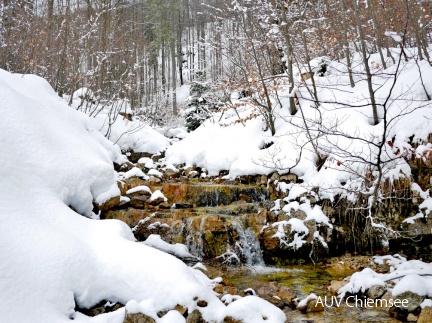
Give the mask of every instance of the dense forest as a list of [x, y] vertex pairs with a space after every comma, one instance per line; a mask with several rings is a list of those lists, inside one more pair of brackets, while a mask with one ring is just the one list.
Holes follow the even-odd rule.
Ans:
[[[3, 0], [0, 6], [0, 67], [6, 70], [20, 73], [40, 75], [48, 80], [59, 95], [70, 95], [79, 88], [86, 87], [92, 90], [100, 102], [107, 102], [121, 98], [129, 101], [134, 113], [164, 120], [178, 113], [175, 88], [194, 81], [209, 82], [226, 94], [238, 88], [242, 94], [259, 90], [263, 96], [256, 104], [268, 110], [270, 92], [274, 90], [279, 77], [286, 78], [293, 87], [295, 72], [303, 67], [302, 74], [312, 73], [313, 66], [303, 66], [313, 58], [324, 57], [348, 64], [351, 86], [355, 86], [351, 64], [353, 53], [358, 51], [367, 63], [371, 53], [379, 52], [380, 60], [374, 63], [386, 69], [386, 57], [396, 60], [389, 47], [417, 47], [419, 59], [431, 61], [426, 49], [431, 37], [430, 1], [417, 0], [404, 1], [386, 0], [345, 1], [333, 0], [305, 1], [261, 0], [257, 1], [173, 0], [95, 0]], [[293, 97], [291, 104], [292, 114], [296, 111]], [[217, 100], [227, 101], [227, 96], [222, 94]], [[367, 75], [371, 78], [371, 71], [366, 68]]]

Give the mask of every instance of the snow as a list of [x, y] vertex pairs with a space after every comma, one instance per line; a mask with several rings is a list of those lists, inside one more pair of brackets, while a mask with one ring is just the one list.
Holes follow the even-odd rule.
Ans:
[[148, 246], [152, 247], [170, 254], [186, 258], [186, 257], [195, 258], [188, 250], [187, 246], [183, 244], [177, 243], [173, 245], [166, 242], [161, 239], [160, 235], [152, 234], [142, 243]]
[[139, 185], [141, 186], [138, 186], [134, 188], [127, 190], [126, 194], [130, 194], [138, 192], [143, 192], [141, 191], [148, 192], [150, 194], [152, 194], [151, 189], [147, 186], [143, 185]]
[[393, 296], [397, 296], [407, 291], [415, 293], [422, 296], [432, 297], [432, 268], [432, 264], [417, 260], [411, 260], [407, 261], [404, 257], [397, 255], [393, 256], [387, 255], [388, 256], [374, 257], [375, 262], [379, 264], [383, 263], [387, 261], [393, 266], [389, 273], [378, 273], [369, 268], [365, 268], [361, 272], [357, 272], [352, 275], [348, 284], [339, 289], [338, 294], [342, 297], [347, 293], [353, 293], [364, 292], [371, 287], [375, 285], [385, 286], [391, 288], [390, 282], [396, 283], [391, 291]]
[[181, 105], [186, 103], [190, 96], [190, 84], [184, 84], [176, 89], [176, 99], [178, 104]]
[[402, 37], [400, 36], [395, 32], [389, 31], [384, 32], [385, 36], [391, 37], [394, 41], [398, 42], [402, 42]]
[[424, 307], [432, 307], [432, 300], [430, 299], [425, 299], [420, 305], [420, 306], [423, 310]]
[[[68, 322], [72, 319], [78, 322], [123, 322], [125, 308], [92, 318], [74, 311], [77, 305], [88, 308], [102, 301], [126, 303], [128, 310], [149, 312], [158, 322], [185, 322], [176, 312], [169, 312], [166, 317], [160, 319], [153, 315], [162, 309], [171, 309], [178, 304], [188, 307], [190, 311], [197, 308], [195, 297], [208, 303], [207, 307], [199, 309], [206, 320], [221, 321], [229, 313], [241, 318], [249, 316], [247, 307], [251, 305], [251, 311], [263, 313], [274, 322], [285, 322], [285, 316], [281, 311], [266, 301], [258, 299], [244, 300], [242, 304], [225, 307], [212, 290], [216, 282], [209, 279], [200, 271], [189, 267], [174, 257], [155, 249], [136, 242], [130, 228], [119, 220], [93, 220], [81, 215], [91, 216], [94, 201], [100, 202], [109, 197], [119, 194], [113, 162], [121, 164], [124, 160], [119, 147], [103, 137], [93, 119], [69, 107], [59, 98], [46, 81], [38, 77], [16, 75], [0, 70], [0, 109], [2, 113], [0, 120], [0, 209], [0, 271], [2, 275], [0, 282], [0, 322], [35, 322], [54, 323]], [[131, 173], [138, 174], [137, 167]]]
[[373, 259], [376, 264], [381, 265], [387, 264], [388, 265], [394, 267], [399, 265], [402, 263], [407, 261], [406, 257], [404, 257], [398, 254], [396, 254], [392, 256], [391, 255], [379, 256], [374, 256]]
[[364, 268], [361, 272], [357, 272], [352, 275], [349, 283], [341, 288], [338, 292], [342, 298], [347, 292], [353, 294], [361, 292], [364, 293], [368, 289], [373, 286], [379, 285], [380, 286], [385, 286], [385, 282], [383, 276], [374, 272], [371, 268]]
[[[339, 194], [352, 198], [351, 191], [358, 191], [359, 181], [369, 169], [368, 161], [373, 161], [379, 151], [371, 148], [370, 142], [377, 143], [384, 127], [382, 121], [377, 125], [371, 124], [372, 110], [370, 106], [361, 107], [369, 102], [368, 88], [360, 55], [355, 53], [353, 59], [357, 87], [351, 88], [345, 71], [335, 62], [328, 62], [330, 68], [326, 77], [315, 77], [321, 103], [318, 111], [311, 104], [310, 83], [298, 83], [296, 91], [303, 113], [312, 132], [325, 131], [323, 135], [312, 139], [317, 143], [320, 153], [328, 157], [319, 172], [316, 167], [316, 158], [314, 150], [304, 129], [304, 122], [299, 113], [292, 117], [288, 112], [289, 95], [287, 87], [281, 87], [279, 94], [280, 103], [274, 98], [274, 110], [276, 137], [271, 135], [257, 109], [247, 100], [234, 100], [232, 104], [238, 104], [237, 108], [217, 113], [183, 140], [167, 148], [166, 155], [166, 163], [194, 165], [208, 169], [209, 175], [218, 175], [221, 170], [228, 170], [231, 178], [242, 175], [265, 174], [277, 171], [282, 174], [289, 171], [304, 180], [304, 187], [321, 187], [320, 198], [332, 199]], [[402, 159], [391, 160], [395, 154], [411, 154], [413, 149], [409, 137], [415, 134], [412, 142], [416, 143], [427, 140], [427, 136], [432, 130], [432, 122], [428, 115], [425, 90], [432, 94], [432, 69], [426, 61], [415, 62], [413, 59], [407, 62], [402, 61], [398, 73], [398, 78], [391, 95], [388, 107], [387, 119], [391, 121], [387, 137], [394, 138], [392, 146], [385, 145], [382, 154], [385, 179], [393, 180], [405, 176], [410, 176], [410, 166]], [[372, 72], [380, 72], [374, 78], [377, 102], [384, 102], [393, 84], [391, 73], [396, 72], [396, 67], [389, 59], [387, 73], [372, 66]], [[254, 114], [258, 115], [247, 122], [239, 122], [239, 117], [244, 118]], [[380, 62], [379, 54], [371, 54], [370, 62]], [[398, 57], [401, 49], [391, 49], [393, 56]], [[269, 148], [262, 149], [268, 142], [274, 142]], [[424, 88], [419, 75], [421, 69]], [[382, 118], [383, 110], [378, 112]], [[410, 50], [414, 55], [416, 50]], [[312, 62], [319, 62], [321, 58]], [[338, 65], [339, 72], [335, 72]]]
[[141, 178], [145, 180], [148, 180], [149, 178], [142, 170], [136, 167], [134, 167], [128, 171], [124, 173], [118, 173], [120, 174], [122, 179], [132, 178], [133, 177], [137, 177]]
[[233, 302], [242, 298], [241, 296], [237, 295], [225, 294], [227, 295], [224, 295], [221, 299], [224, 303], [228, 305], [229, 304]]
[[[309, 229], [304, 225], [304, 221], [296, 218], [292, 218], [287, 221], [282, 221], [276, 222], [272, 224], [273, 227], [277, 227], [277, 232], [272, 236], [279, 239], [281, 245], [285, 245], [287, 247], [292, 248], [295, 250], [300, 248], [306, 241], [304, 239], [309, 232]], [[293, 241], [287, 244], [287, 238], [284, 228], [284, 226], [290, 225], [291, 229], [291, 233], [294, 234]]]
[[155, 176], [161, 178], [163, 177], [163, 174], [155, 169], [150, 169], [148, 173], [148, 175], [153, 176]]
[[[120, 146], [122, 151], [148, 152], [154, 154], [158, 153], [166, 149], [173, 142], [144, 122], [135, 117], [130, 121], [118, 113], [126, 113], [131, 114], [132, 112], [130, 105], [126, 100], [119, 100], [112, 102], [102, 102], [95, 104], [88, 102], [83, 103], [81, 99], [73, 96], [72, 108], [83, 112], [89, 115], [95, 127], [102, 135], [107, 137], [111, 142]], [[91, 89], [86, 89], [87, 93], [91, 93]], [[82, 94], [82, 90], [78, 90], [77, 94]], [[67, 96], [64, 100], [68, 100]]]
[[294, 186], [289, 190], [289, 194], [284, 200], [288, 202], [289, 201], [297, 199], [299, 196], [309, 191], [305, 188], [300, 186]]
[[153, 192], [149, 199], [150, 202], [155, 200], [159, 198], [162, 198], [166, 203], [167, 199], [164, 195], [160, 190], [155, 190], [157, 191]]
[[150, 169], [155, 168], [155, 165], [152, 159], [147, 157], [143, 157], [138, 160], [138, 164], [143, 164], [145, 168], [149, 168]]
[[228, 305], [226, 311], [226, 315], [231, 317], [235, 319], [243, 320], [244, 323], [257, 323], [262, 322], [264, 323], [285, 322], [285, 315], [281, 309], [274, 310], [274, 307], [267, 302], [262, 299], [255, 296], [247, 296], [236, 300]]
[[94, 97], [94, 93], [89, 89], [85, 87], [84, 87], [75, 91], [72, 96], [74, 100], [75, 99], [80, 99], [89, 98], [89, 99]]
[[394, 297], [408, 291], [413, 292], [421, 296], [426, 296], [428, 293], [427, 282], [429, 281], [432, 283], [432, 280], [420, 276], [415, 274], [408, 274], [401, 279], [393, 289], [392, 294]]
[[316, 299], [318, 298], [316, 294], [312, 293], [307, 296], [307, 297], [303, 299], [298, 303], [297, 308], [305, 307], [311, 299], [312, 300]]

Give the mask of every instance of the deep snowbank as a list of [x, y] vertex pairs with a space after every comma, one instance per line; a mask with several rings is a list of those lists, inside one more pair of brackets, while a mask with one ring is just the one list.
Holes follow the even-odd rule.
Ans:
[[[157, 311], [172, 308], [178, 304], [186, 305], [190, 311], [197, 307], [195, 298], [207, 301], [208, 306], [200, 310], [206, 319], [220, 321], [228, 312], [242, 318], [248, 311], [247, 307], [237, 308], [223, 305], [212, 290], [213, 282], [199, 271], [188, 267], [174, 257], [142, 244], [136, 243], [129, 227], [120, 221], [112, 220], [97, 221], [79, 215], [74, 210], [86, 215], [91, 215], [93, 200], [101, 202], [119, 193], [112, 161], [120, 163], [123, 159], [119, 147], [104, 138], [93, 121], [85, 115], [70, 108], [56, 95], [47, 82], [38, 77], [13, 75], [0, 69], [0, 260], [0, 322], [64, 322], [68, 321], [123, 322], [125, 309], [91, 318], [74, 311], [76, 303], [83, 307], [89, 307], [103, 300], [126, 303], [135, 310], [144, 311], [160, 322], [185, 322], [175, 311], [160, 320], [156, 315]], [[283, 322], [285, 317], [279, 309], [267, 303], [267, 307], [257, 310], [263, 316], [274, 318], [272, 322]], [[250, 300], [251, 306], [259, 304]]]
[[[132, 117], [132, 110], [127, 100], [118, 100], [111, 102], [100, 103], [92, 102], [94, 98], [92, 91], [86, 88], [76, 90], [72, 97], [72, 108], [80, 111], [90, 116], [95, 127], [101, 134], [118, 146], [124, 151], [134, 150], [136, 152], [145, 152], [155, 154], [164, 150], [171, 144], [171, 140], [144, 122], [135, 117]], [[69, 102], [71, 98], [66, 96], [64, 102]], [[124, 117], [124, 114], [129, 114], [130, 120]]]

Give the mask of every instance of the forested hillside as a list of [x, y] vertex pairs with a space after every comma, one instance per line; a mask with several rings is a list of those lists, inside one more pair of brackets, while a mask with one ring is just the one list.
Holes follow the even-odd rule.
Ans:
[[[90, 88], [101, 102], [126, 98], [136, 114], [165, 120], [178, 112], [175, 89], [193, 81], [209, 82], [223, 90], [218, 100], [228, 101], [227, 93], [237, 88], [243, 95], [258, 90], [264, 95], [257, 103], [268, 105], [267, 95], [277, 80], [272, 77], [284, 73], [293, 88], [296, 71], [305, 74], [315, 72], [314, 66], [305, 65], [311, 59], [324, 56], [342, 63], [347, 67], [351, 85], [356, 86], [352, 60], [354, 52], [362, 53], [362, 64], [387, 67], [387, 59], [394, 63], [397, 59], [388, 48], [397, 47], [418, 48], [418, 60], [430, 60], [427, 48], [430, 41], [430, 2], [418, 0], [402, 1], [387, 0], [341, 1], [336, 0], [302, 1], [263, 0], [255, 1], [135, 0], [125, 1], [103, 0], [4, 0], [0, 5], [1, 42], [0, 67], [9, 71], [39, 75], [47, 79], [60, 96], [69, 95], [81, 87]], [[379, 53], [378, 61], [370, 62], [370, 53]], [[294, 98], [289, 105], [294, 113]], [[365, 69], [365, 73], [370, 77], [371, 70]]]
[[[204, 323], [363, 322], [432, 322], [432, 45], [432, 1], [421, 0], [1, 0], [0, 5], [0, 322]], [[331, 305], [321, 300], [331, 296]]]

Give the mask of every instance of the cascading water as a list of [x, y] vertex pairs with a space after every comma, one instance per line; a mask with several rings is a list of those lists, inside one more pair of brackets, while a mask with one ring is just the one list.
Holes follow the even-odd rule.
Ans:
[[259, 242], [253, 231], [249, 229], [244, 229], [242, 225], [234, 221], [233, 225], [238, 234], [239, 240], [235, 244], [235, 253], [237, 254], [244, 264], [254, 266], [265, 266]]
[[200, 224], [199, 231], [196, 231], [192, 229], [191, 224], [191, 220], [187, 221], [187, 226], [185, 227], [186, 233], [186, 245], [191, 253], [192, 254], [200, 258], [203, 258], [205, 254], [204, 253], [202, 234], [205, 221], [205, 218], [202, 218]]

